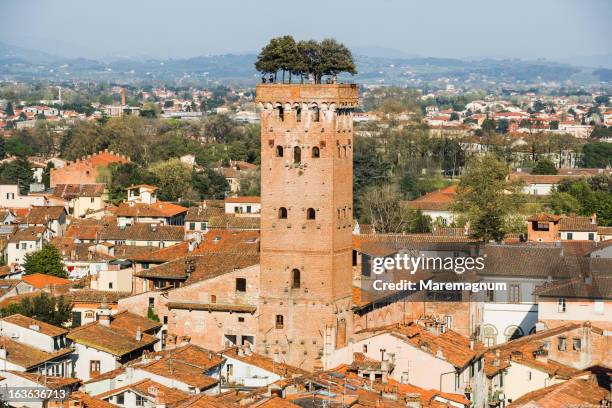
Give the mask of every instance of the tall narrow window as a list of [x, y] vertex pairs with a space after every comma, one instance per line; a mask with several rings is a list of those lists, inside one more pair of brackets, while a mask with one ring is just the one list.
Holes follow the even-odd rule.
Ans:
[[296, 120], [297, 122], [301, 122], [301, 107], [298, 107], [296, 110]]
[[291, 288], [300, 288], [301, 284], [301, 280], [300, 271], [299, 269], [293, 269], [291, 273]]
[[278, 109], [278, 116], [280, 120], [280, 121], [284, 121], [284, 108], [281, 106], [279, 106]]
[[287, 219], [287, 215], [288, 213], [286, 208], [284, 207], [280, 207], [278, 211], [278, 218], [281, 219]]
[[318, 107], [319, 106], [317, 106], [313, 108], [314, 119], [313, 119], [315, 122], [319, 122], [320, 120], [320, 111]]
[[276, 145], [276, 157], [283, 157], [284, 151], [282, 146], [278, 145], [277, 147]]
[[275, 325], [276, 329], [283, 329], [284, 325], [284, 319], [283, 315], [276, 315]]
[[319, 148], [315, 146], [315, 147], [312, 148], [312, 157], [315, 158], [319, 158], [320, 156], [320, 152]]
[[294, 149], [294, 163], [296, 164], [300, 164], [301, 162], [301, 149], [299, 146], [295, 146]]
[[307, 217], [306, 216], [307, 220], [315, 220], [316, 218], [316, 211], [312, 208], [308, 208], [306, 213]]

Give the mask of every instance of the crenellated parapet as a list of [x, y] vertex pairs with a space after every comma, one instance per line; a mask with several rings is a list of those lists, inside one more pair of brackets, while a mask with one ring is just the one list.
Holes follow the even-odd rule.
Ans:
[[260, 109], [268, 109], [280, 105], [291, 107], [300, 104], [316, 105], [321, 109], [334, 107], [337, 108], [356, 108], [359, 104], [359, 87], [355, 84], [258, 84], [256, 90], [256, 101]]

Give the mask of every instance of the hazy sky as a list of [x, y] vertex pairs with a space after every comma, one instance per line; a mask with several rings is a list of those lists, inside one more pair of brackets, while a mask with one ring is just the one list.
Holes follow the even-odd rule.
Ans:
[[0, 41], [72, 57], [134, 56], [183, 57], [215, 53], [258, 51], [270, 37], [288, 33], [299, 39], [334, 37], [350, 46], [373, 46], [391, 48], [422, 56], [453, 57], [481, 56], [556, 59], [574, 56], [612, 54], [612, 0], [421, 0], [313, 0], [301, 1], [207, 0], [45, 0], [12, 1], [0, 0]]

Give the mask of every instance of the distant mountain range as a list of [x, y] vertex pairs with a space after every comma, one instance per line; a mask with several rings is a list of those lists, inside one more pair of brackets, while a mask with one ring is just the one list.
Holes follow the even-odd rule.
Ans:
[[[254, 68], [255, 54], [230, 54], [177, 59], [135, 58], [94, 60], [82, 58], [74, 59], [56, 56], [40, 51], [10, 45], [0, 42], [0, 78], [22, 80], [26, 81], [40, 79], [60, 81], [72, 79], [107, 80], [118, 82], [128, 82], [154, 80], [173, 81], [177, 80], [198, 82], [212, 80], [252, 83], [259, 80], [259, 75]], [[353, 47], [359, 73], [353, 80], [365, 83], [373, 83], [421, 85], [438, 81], [441, 87], [445, 83], [492, 84], [517, 84], [572, 80], [591, 83], [609, 79], [609, 70], [580, 67], [560, 62], [487, 59], [467, 60], [448, 58], [419, 57], [388, 48], [376, 47]]]

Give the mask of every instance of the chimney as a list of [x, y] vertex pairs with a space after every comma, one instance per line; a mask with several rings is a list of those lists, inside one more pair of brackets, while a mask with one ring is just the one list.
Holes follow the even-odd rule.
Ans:
[[69, 400], [69, 408], [78, 408], [82, 407], [82, 404], [80, 400], [73, 399], [75, 400]]
[[497, 367], [499, 367], [501, 363], [501, 353], [499, 349], [496, 349], [495, 352], [495, 358], [493, 362], [493, 365]]
[[0, 359], [6, 360], [7, 356], [7, 350], [3, 347], [5, 346], [0, 346]]
[[142, 333], [140, 327], [138, 327], [136, 332], [135, 337], [136, 341], [141, 341], [142, 339]]
[[406, 396], [406, 407], [409, 408], [419, 408], [421, 407], [420, 398], [420, 394], [416, 393], [408, 393]]
[[166, 408], [166, 405], [163, 399], [163, 393], [159, 392], [155, 399], [155, 408]]
[[597, 223], [597, 214], [595, 213], [593, 213], [591, 217], [591, 224], [596, 225]]
[[100, 314], [98, 320], [99, 324], [103, 325], [104, 326], [109, 327], [111, 319], [110, 320], [110, 315], [106, 314]]
[[40, 330], [40, 326], [36, 321], [32, 320], [31, 324], [29, 326], [30, 329], [39, 332]]
[[470, 350], [474, 350], [475, 342], [473, 338], [470, 338], [470, 340], [469, 344]]

